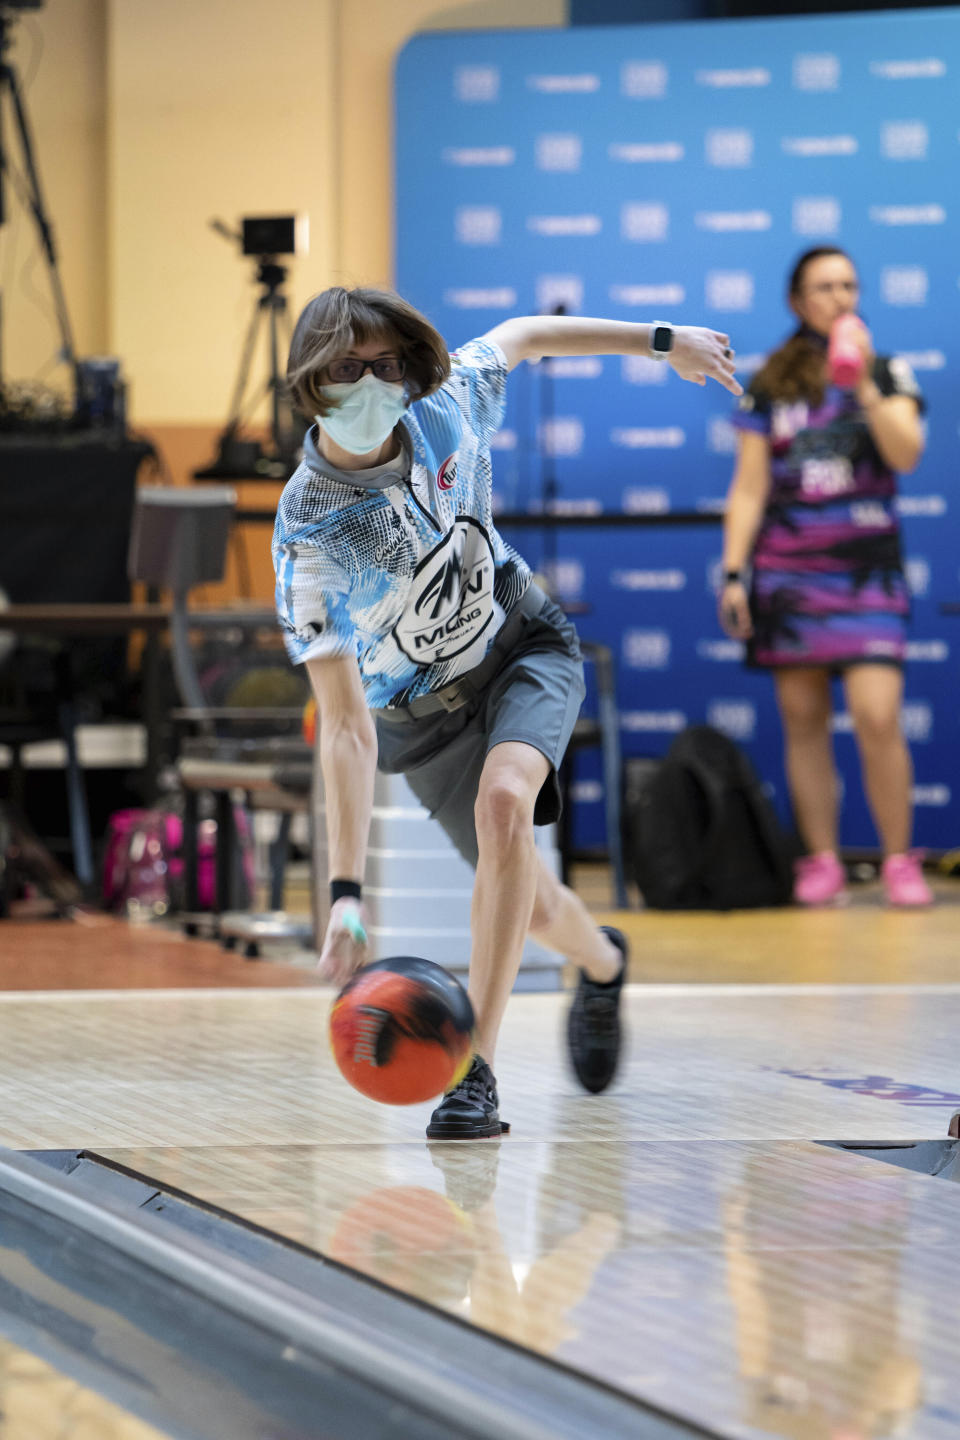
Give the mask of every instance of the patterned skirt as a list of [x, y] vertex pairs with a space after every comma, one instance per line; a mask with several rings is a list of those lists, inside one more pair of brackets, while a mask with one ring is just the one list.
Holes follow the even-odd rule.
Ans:
[[864, 662], [903, 664], [906, 654], [906, 634], [911, 602], [900, 558], [898, 536], [864, 537], [844, 546], [844, 555], [838, 555], [836, 548], [820, 553], [796, 554], [784, 565], [785, 556], [773, 554], [761, 544], [756, 550], [750, 608], [755, 632], [747, 647], [747, 663], [754, 667], [815, 666], [836, 670]]

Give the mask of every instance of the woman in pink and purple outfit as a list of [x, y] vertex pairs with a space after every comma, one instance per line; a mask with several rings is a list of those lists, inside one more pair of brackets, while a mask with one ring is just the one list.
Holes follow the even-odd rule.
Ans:
[[786, 768], [797, 824], [809, 854], [798, 862], [794, 896], [801, 904], [827, 904], [844, 896], [845, 872], [838, 856], [837, 781], [830, 730], [832, 674], [841, 673], [860, 754], [865, 788], [883, 848], [882, 880], [891, 905], [927, 905], [932, 898], [916, 855], [910, 852], [912, 763], [899, 725], [909, 599], [901, 562], [899, 530], [894, 507], [896, 473], [914, 470], [923, 452], [922, 398], [907, 363], [876, 356], [865, 326], [855, 332], [862, 358], [856, 383], [844, 389], [831, 382], [826, 348], [836, 318], [856, 312], [860, 292], [855, 267], [843, 250], [821, 246], [802, 255], [789, 278], [788, 303], [801, 325], [766, 361], [741, 401], [734, 421], [740, 433], [738, 460], [726, 510], [720, 616], [726, 632], [747, 642], [747, 663], [773, 672], [785, 737]]

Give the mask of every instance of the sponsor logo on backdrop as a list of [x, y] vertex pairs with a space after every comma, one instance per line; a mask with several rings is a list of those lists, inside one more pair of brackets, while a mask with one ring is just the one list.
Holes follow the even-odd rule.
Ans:
[[620, 83], [621, 93], [628, 98], [643, 99], [660, 98], [666, 94], [668, 82], [668, 67], [660, 61], [627, 61], [620, 68]]
[[647, 356], [633, 355], [623, 355], [621, 359], [621, 376], [625, 383], [637, 385], [660, 385], [666, 383], [670, 372], [670, 367]]
[[951, 803], [952, 793], [949, 785], [940, 783], [924, 784], [912, 786], [911, 795], [913, 803], [918, 806], [929, 807], [946, 807]]
[[929, 350], [920, 352], [903, 351], [891, 364], [903, 361], [911, 370], [930, 371], [942, 370], [946, 365], [946, 357], [943, 351]]
[[495, 102], [499, 97], [500, 75], [499, 68], [495, 66], [460, 66], [454, 70], [454, 94], [458, 100], [468, 103], [486, 103]]
[[670, 664], [671, 638], [666, 630], [628, 629], [623, 633], [622, 642], [623, 659], [626, 667], [636, 669], [664, 669]]
[[946, 641], [940, 640], [908, 641], [906, 653], [908, 660], [929, 663], [944, 663], [949, 657], [949, 646]]
[[679, 305], [685, 302], [685, 288], [680, 284], [672, 283], [659, 285], [645, 284], [623, 285], [612, 285], [609, 290], [609, 297], [614, 303], [627, 306], [666, 305]]
[[564, 74], [530, 75], [526, 81], [528, 88], [545, 94], [590, 94], [599, 90], [601, 82], [599, 75], [592, 73], [581, 73], [579, 74]]
[[729, 455], [735, 453], [737, 446], [737, 431], [727, 416], [713, 416], [708, 419], [707, 426], [707, 433], [708, 447], [711, 452], [718, 454]]
[[670, 568], [668, 569], [619, 569], [612, 572], [610, 578], [612, 587], [617, 589], [646, 592], [655, 591], [674, 592], [686, 588], [687, 575], [682, 569]]
[[738, 662], [742, 660], [745, 652], [745, 646], [741, 641], [730, 639], [702, 639], [697, 641], [696, 652], [701, 658], [715, 662], [724, 663]]
[[929, 703], [919, 702], [914, 702], [903, 705], [901, 715], [901, 722], [904, 736], [909, 741], [925, 742], [931, 739], [933, 728], [933, 716], [932, 707]]
[[539, 446], [542, 452], [556, 458], [577, 456], [582, 452], [584, 441], [584, 425], [578, 417], [556, 417], [540, 424], [538, 428]]
[[929, 287], [929, 278], [926, 269], [920, 266], [886, 266], [881, 269], [880, 282], [881, 295], [886, 303], [897, 306], [921, 306], [926, 305]]
[[535, 284], [536, 301], [538, 310], [542, 313], [554, 313], [558, 305], [563, 305], [566, 311], [579, 311], [583, 309], [584, 283], [580, 276], [572, 275], [544, 275], [538, 277]]
[[571, 795], [573, 800], [578, 803], [598, 803], [604, 798], [604, 788], [601, 782], [592, 780], [581, 780], [573, 783], [571, 787]]
[[722, 576], [723, 570], [721, 557], [718, 556], [708, 562], [706, 573], [706, 588], [709, 593], [719, 594], [722, 584]]
[[509, 429], [501, 429], [492, 436], [489, 443], [492, 450], [511, 451], [516, 449], [518, 439], [516, 431]]
[[785, 153], [804, 158], [817, 158], [855, 155], [858, 151], [859, 145], [857, 140], [852, 134], [785, 137], [781, 140], [781, 148]]
[[869, 212], [870, 220], [876, 224], [890, 226], [926, 225], [937, 225], [945, 223], [947, 216], [943, 206], [936, 203], [910, 205], [871, 205]]
[[927, 79], [942, 78], [946, 73], [946, 63], [938, 58], [922, 58], [924, 59], [872, 61], [869, 68], [871, 74], [880, 78], [891, 79]]
[[[627, 487], [622, 496], [622, 508], [625, 513], [634, 514], [664, 514], [670, 511], [670, 500], [669, 493], [665, 488], [644, 486]], [[630, 572], [624, 571], [615, 573], [625, 574], [668, 573], [666, 572]], [[671, 576], [683, 575], [681, 571], [670, 571]]]
[[771, 84], [772, 75], [769, 69], [757, 66], [753, 67], [713, 69], [701, 69], [696, 72], [696, 83], [705, 86], [724, 89], [737, 88], [760, 88]]
[[516, 153], [513, 147], [502, 145], [486, 147], [447, 147], [441, 152], [444, 163], [461, 167], [501, 167], [515, 164]]
[[687, 716], [680, 710], [667, 710], [665, 711], [623, 711], [620, 716], [621, 729], [629, 733], [679, 733], [687, 727]]
[[579, 516], [600, 514], [602, 510], [602, 501], [596, 497], [583, 497], [568, 499], [557, 499], [550, 502], [545, 508], [548, 513], [558, 515], [570, 515]]
[[892, 121], [884, 124], [881, 129], [881, 153], [884, 158], [892, 160], [922, 160], [927, 158], [929, 139], [928, 125], [921, 121]]
[[718, 167], [729, 168], [745, 168], [751, 166], [753, 161], [754, 143], [752, 131], [744, 129], [713, 129], [707, 131], [705, 139], [705, 156], [707, 164]]
[[749, 701], [718, 699], [709, 703], [707, 707], [707, 723], [724, 733], [732, 739], [744, 741], [752, 739], [755, 735], [757, 718], [755, 705]]
[[543, 372], [553, 378], [562, 379], [595, 379], [601, 377], [603, 372], [603, 358], [596, 356], [550, 358], [541, 362]]
[[695, 223], [698, 228], [718, 233], [766, 231], [772, 227], [772, 217], [770, 212], [761, 210], [748, 211], [698, 211], [695, 216]]
[[946, 499], [943, 495], [913, 496], [901, 495], [894, 500], [897, 511], [903, 517], [938, 517], [947, 513], [947, 504]]
[[565, 558], [549, 562], [544, 567], [551, 591], [565, 599], [579, 599], [584, 590], [585, 578], [584, 566], [579, 559]]
[[465, 309], [510, 309], [517, 305], [517, 291], [511, 287], [477, 288], [448, 288], [444, 293], [444, 304], [450, 308]]
[[493, 206], [460, 206], [455, 213], [455, 232], [458, 243], [469, 245], [493, 245], [501, 243], [502, 219], [500, 208]]
[[904, 571], [908, 587], [912, 595], [921, 597], [928, 594], [931, 574], [930, 562], [924, 557], [911, 557], [904, 562]]
[[574, 134], [543, 134], [536, 137], [535, 145], [535, 162], [538, 169], [551, 172], [577, 172], [581, 164], [583, 146], [581, 136]]
[[665, 427], [615, 427], [610, 433], [611, 443], [621, 448], [634, 449], [647, 449], [658, 448], [673, 449], [682, 447], [686, 442], [686, 434], [682, 428], [675, 426]]
[[615, 142], [608, 145], [608, 155], [611, 160], [627, 163], [672, 163], [682, 161], [685, 155], [685, 147], [679, 141], [641, 143]]
[[741, 312], [752, 310], [754, 295], [754, 276], [748, 271], [709, 271], [706, 276], [705, 285], [705, 293], [706, 303], [709, 308], [722, 311]]
[[738, 375], [749, 375], [761, 368], [767, 356], [762, 352], [753, 352], [742, 354], [738, 352], [736, 358], [736, 370]]
[[638, 242], [652, 242], [663, 241], [668, 238], [669, 222], [669, 211], [667, 206], [659, 202], [644, 203], [628, 202], [621, 207], [620, 222], [621, 236], [624, 240]]
[[795, 89], [807, 92], [817, 92], [834, 91], [840, 87], [841, 67], [839, 57], [831, 53], [814, 54], [810, 53], [802, 53], [794, 56], [792, 68], [792, 82]]
[[792, 228], [795, 233], [807, 236], [834, 236], [839, 233], [841, 225], [841, 203], [836, 197], [798, 197], [793, 200], [792, 213]]
[[602, 222], [600, 216], [593, 214], [580, 214], [578, 215], [556, 215], [530, 216], [527, 220], [527, 228], [532, 232], [546, 236], [586, 236], [598, 234], [602, 228]]

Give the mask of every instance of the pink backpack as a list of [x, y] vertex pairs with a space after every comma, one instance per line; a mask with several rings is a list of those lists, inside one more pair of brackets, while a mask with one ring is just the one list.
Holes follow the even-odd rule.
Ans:
[[[116, 812], [109, 819], [104, 858], [102, 893], [105, 907], [133, 918], [150, 918], [181, 908], [184, 865], [182, 857], [183, 827], [179, 815], [156, 809], [129, 809]], [[201, 910], [214, 910], [217, 822], [209, 818], [199, 823], [198, 846], [198, 897]], [[247, 904], [254, 893], [254, 864], [252, 836], [247, 812], [240, 806], [234, 806], [234, 818], [243, 858], [243, 869], [247, 890]]]

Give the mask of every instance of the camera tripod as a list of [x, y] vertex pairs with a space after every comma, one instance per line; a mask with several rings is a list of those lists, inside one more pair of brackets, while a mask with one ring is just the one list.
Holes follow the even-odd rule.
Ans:
[[[75, 389], [75, 405], [79, 398], [80, 390], [77, 360], [67, 306], [58, 268], [51, 224], [46, 213], [25, 105], [16, 69], [8, 57], [11, 18], [9, 5], [0, 0], [0, 228], [8, 219], [4, 183], [12, 180], [18, 189], [23, 203], [33, 216], [49, 271], [60, 341], [60, 359], [70, 367]], [[10, 158], [3, 144], [3, 106], [5, 97], [9, 97], [14, 124], [19, 140], [24, 172], [21, 177], [12, 167]], [[0, 344], [0, 398], [3, 390], [2, 348]]]
[[[272, 256], [260, 256], [256, 278], [262, 291], [256, 300], [244, 343], [228, 419], [218, 442], [218, 456], [211, 466], [194, 472], [194, 477], [202, 479], [284, 477], [294, 465], [296, 445], [290, 424], [284, 429], [281, 419], [283, 407], [284, 383], [279, 366], [280, 327], [289, 346], [290, 332], [287, 298], [282, 288], [287, 276], [287, 269]], [[271, 450], [265, 454], [258, 440], [242, 440], [240, 436], [252, 363], [265, 316], [267, 321], [269, 375], [265, 385], [254, 398], [250, 408], [254, 407], [265, 394], [269, 395], [271, 408], [270, 436]]]

